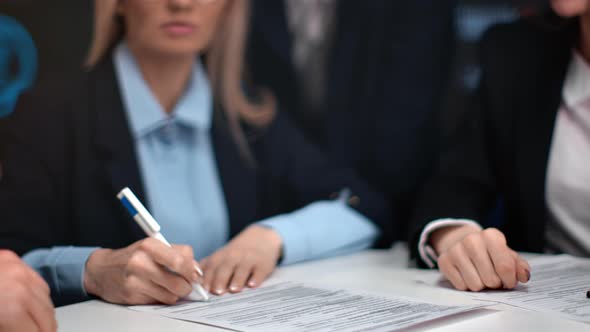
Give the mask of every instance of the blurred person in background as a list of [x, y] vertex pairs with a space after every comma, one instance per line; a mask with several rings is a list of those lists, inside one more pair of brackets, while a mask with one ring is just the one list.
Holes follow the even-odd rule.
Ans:
[[[50, 289], [44, 280], [21, 260], [15, 253], [7, 250], [0, 250], [0, 314], [0, 332], [52, 332], [57, 330], [54, 307], [50, 297]], [[26, 30], [16, 21], [12, 18], [0, 15], [0, 118], [7, 116], [13, 111], [19, 95], [32, 84], [36, 69], [36, 55], [34, 43]], [[0, 182], [2, 175], [0, 166]]]
[[[236, 293], [247, 287], [258, 287], [278, 265], [348, 253], [370, 247], [391, 218], [384, 198], [355, 176], [353, 170], [333, 164], [299, 132], [279, 110], [272, 94], [243, 80], [249, 0], [95, 0], [95, 33], [87, 64], [89, 72], [55, 100], [34, 100], [38, 107], [27, 107], [27, 112], [15, 112], [4, 159], [5, 177], [0, 184], [0, 208], [7, 221], [0, 231], [0, 244], [18, 252], [46, 278], [58, 305], [96, 297], [118, 304], [174, 303], [191, 291], [191, 282], [199, 281], [213, 294]], [[172, 249], [144, 235], [115, 197], [127, 185], [138, 195], [161, 225], [167, 240], [178, 245]], [[197, 261], [204, 271], [204, 279], [194, 272]]]
[[[520, 282], [527, 282], [534, 273], [527, 262], [516, 251], [559, 253], [590, 257], [590, 147], [590, 0], [551, 0], [551, 13], [493, 27], [487, 32], [481, 43], [482, 78], [477, 98], [479, 107], [468, 115], [464, 124], [456, 131], [442, 154], [438, 171], [425, 187], [416, 211], [411, 247], [415, 258], [424, 266], [435, 267], [459, 290], [479, 291], [488, 288], [512, 289]], [[484, 221], [496, 204], [499, 194], [503, 197], [506, 219], [499, 228], [484, 228]]]
[[252, 78], [255, 83], [271, 88], [281, 106], [304, 132], [328, 154], [353, 168], [377, 190], [385, 194], [394, 213], [393, 218], [377, 243], [377, 247], [388, 247], [394, 239], [405, 238], [407, 221], [418, 189], [431, 170], [438, 150], [439, 120], [444, 90], [450, 72], [451, 56], [454, 45], [453, 22], [454, 0], [402, 1], [378, 0], [365, 1], [349, 0], [254, 0], [248, 51]]

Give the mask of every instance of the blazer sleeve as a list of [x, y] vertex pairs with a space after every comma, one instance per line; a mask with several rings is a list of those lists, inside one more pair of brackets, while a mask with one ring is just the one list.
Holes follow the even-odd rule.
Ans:
[[68, 132], [63, 110], [57, 100], [32, 93], [22, 97], [14, 114], [2, 124], [2, 132], [0, 136], [3, 146], [2, 163], [2, 176], [0, 180], [0, 206], [2, 225], [0, 229], [0, 247], [10, 249], [21, 255], [35, 248], [46, 247], [65, 242], [71, 229], [67, 223], [68, 217], [63, 206], [68, 195], [65, 189], [66, 174], [68, 174], [67, 159], [67, 138]]
[[424, 263], [419, 259], [418, 246], [419, 238], [426, 225], [432, 221], [445, 218], [474, 220], [480, 223], [484, 222], [491, 210], [497, 202], [499, 189], [498, 184], [498, 167], [503, 160], [498, 160], [497, 148], [502, 127], [509, 127], [511, 119], [495, 112], [494, 101], [503, 100], [503, 96], [495, 95], [489, 87], [491, 69], [489, 51], [484, 40], [482, 47], [482, 63], [483, 75], [477, 92], [474, 97], [474, 108], [466, 111], [462, 122], [446, 141], [440, 155], [436, 171], [423, 187], [419, 196], [409, 229], [409, 242], [411, 258], [416, 259], [420, 266], [425, 267]]
[[271, 162], [270, 173], [282, 184], [281, 189], [290, 202], [291, 209], [297, 209], [316, 201], [334, 199], [342, 189], [349, 189], [352, 193], [349, 206], [370, 220], [378, 227], [381, 237], [392, 238], [388, 236], [392, 231], [392, 214], [386, 200], [382, 194], [376, 191], [358, 177], [353, 169], [336, 164], [326, 157], [320, 149], [306, 139], [299, 129], [295, 127], [287, 116], [279, 113], [265, 135], [266, 153], [270, 158]]

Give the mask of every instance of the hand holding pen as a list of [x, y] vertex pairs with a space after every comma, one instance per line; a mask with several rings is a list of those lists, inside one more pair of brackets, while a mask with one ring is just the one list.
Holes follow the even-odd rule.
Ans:
[[192, 283], [201, 280], [194, 268], [194, 261], [191, 248], [187, 246], [180, 246], [170, 247], [153, 238], [146, 238], [125, 248], [116, 250], [100, 249], [94, 252], [87, 261], [85, 273], [84, 284], [87, 293], [97, 296], [111, 303], [130, 305], [154, 304], [158, 303], [172, 304], [189, 295], [193, 290]]
[[158, 224], [130, 190], [126, 188], [117, 196], [134, 219], [149, 237], [125, 248], [117, 250], [100, 249], [94, 252], [87, 261], [84, 282], [85, 289], [89, 293], [100, 297], [109, 302], [124, 304], [151, 304], [156, 303], [173, 304], [183, 297], [193, 300], [208, 300], [208, 295], [199, 283], [203, 275], [198, 264], [195, 260], [191, 246], [171, 246], [162, 235]]

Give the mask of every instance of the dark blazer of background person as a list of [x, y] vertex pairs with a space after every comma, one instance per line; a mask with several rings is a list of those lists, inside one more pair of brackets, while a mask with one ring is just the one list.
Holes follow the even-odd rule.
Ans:
[[[443, 91], [449, 71], [453, 41], [452, 16], [452, 0], [406, 1], [376, 0], [365, 1], [343, 0], [337, 1], [336, 33], [333, 40], [333, 47], [327, 62], [328, 69], [325, 102], [324, 119], [318, 123], [309, 123], [303, 116], [301, 98], [291, 54], [292, 41], [286, 19], [285, 0], [255, 0], [252, 16], [249, 55], [251, 74], [256, 84], [269, 87], [278, 97], [281, 107], [293, 115], [296, 122], [315, 141], [341, 161], [353, 166], [372, 186], [388, 195], [398, 226], [406, 222], [418, 187], [423, 181], [434, 163], [437, 150], [439, 112]], [[393, 229], [394, 221], [384, 240], [406, 236], [402, 229]], [[391, 245], [389, 241], [381, 241], [380, 246]]]
[[[129, 216], [115, 196], [123, 187], [129, 186], [143, 202], [147, 202], [145, 189], [142, 183], [134, 146], [121, 98], [111, 58], [92, 70], [81, 82], [73, 82], [71, 88], [63, 92], [64, 98], [46, 100], [42, 98], [23, 98], [16, 112], [6, 125], [2, 137], [5, 141], [4, 176], [0, 184], [0, 210], [2, 214], [2, 226], [0, 230], [0, 247], [9, 248], [21, 254], [36, 248], [63, 245], [121, 248], [146, 236]], [[360, 198], [354, 208], [371, 220], [386, 223], [390, 218], [385, 199], [371, 190], [355, 176], [352, 170], [338, 167], [331, 163], [292, 126], [285, 116], [279, 114], [271, 126], [262, 131], [246, 129], [257, 165], [254, 169], [244, 161], [226, 126], [221, 112], [216, 112], [211, 134], [218, 169], [228, 209], [232, 237], [251, 223], [270, 216], [291, 211], [318, 200], [326, 200], [346, 186]]]
[[442, 153], [437, 173], [426, 185], [416, 209], [410, 243], [414, 258], [418, 257], [417, 244], [422, 229], [428, 222], [442, 218], [466, 218], [483, 223], [496, 204], [499, 195], [504, 199], [506, 219], [500, 229], [504, 232], [511, 247], [517, 251], [541, 252], [544, 248], [545, 226], [550, 215], [545, 200], [547, 167], [555, 121], [562, 98], [562, 89], [578, 32], [578, 22], [560, 20], [549, 16], [545, 18], [533, 18], [495, 27], [486, 33], [480, 47], [483, 76], [477, 98], [478, 107], [468, 112], [464, 123], [454, 134]]

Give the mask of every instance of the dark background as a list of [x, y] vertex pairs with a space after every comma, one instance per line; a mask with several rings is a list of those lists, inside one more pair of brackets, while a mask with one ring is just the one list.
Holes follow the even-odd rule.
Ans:
[[[39, 53], [39, 65], [38, 82], [45, 82], [51, 80], [50, 86], [58, 86], [72, 76], [82, 71], [82, 65], [90, 40], [92, 29], [92, 16], [93, 0], [0, 0], [0, 13], [14, 17], [28, 29], [36, 43]], [[547, 1], [539, 0], [458, 0], [456, 10], [456, 45], [449, 45], [454, 51], [454, 65], [446, 93], [445, 111], [441, 124], [445, 132], [451, 130], [463, 112], [469, 109], [469, 96], [477, 84], [479, 75], [477, 63], [477, 42], [486, 28], [495, 23], [515, 20], [520, 16], [530, 15], [546, 7]], [[421, 1], [419, 0], [391, 0], [395, 1]]]

